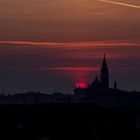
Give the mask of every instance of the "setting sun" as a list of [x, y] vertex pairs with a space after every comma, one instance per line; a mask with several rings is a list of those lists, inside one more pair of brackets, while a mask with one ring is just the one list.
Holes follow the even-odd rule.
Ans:
[[76, 84], [76, 88], [86, 88], [87, 86], [86, 82], [77, 82]]

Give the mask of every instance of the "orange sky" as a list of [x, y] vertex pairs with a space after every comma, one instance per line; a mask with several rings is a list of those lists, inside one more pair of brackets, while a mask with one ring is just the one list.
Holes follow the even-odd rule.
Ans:
[[[67, 41], [65, 42], [81, 41], [112, 40], [139, 39], [140, 33], [140, 29], [139, 27], [140, 23], [140, 19], [139, 17], [140, 13], [140, 9], [114, 4], [103, 2], [99, 0], [55, 0], [51, 1], [49, 0], [43, 1], [45, 0], [33, 0], [35, 1], [29, 0], [2, 0], [0, 3], [0, 32], [1, 30], [0, 36], [0, 40], [28, 41], [55, 41], [62, 42]], [[140, 4], [139, 0], [122, 0], [116, 0], [116, 2], [126, 3], [131, 5], [135, 5], [139, 6]]]

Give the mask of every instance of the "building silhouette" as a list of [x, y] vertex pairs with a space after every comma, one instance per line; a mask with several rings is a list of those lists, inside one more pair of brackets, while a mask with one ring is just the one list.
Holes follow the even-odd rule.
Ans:
[[93, 81], [91, 85], [89, 85], [89, 88], [97, 89], [101, 88], [104, 89], [108, 89], [109, 87], [109, 72], [108, 68], [105, 53], [104, 56], [101, 69], [100, 72], [100, 80], [96, 74], [96, 76], [94, 81]]
[[109, 88], [109, 75], [108, 68], [105, 55], [104, 56], [102, 65], [100, 78], [101, 82], [101, 87], [104, 88]]
[[[94, 81], [85, 88], [81, 88], [79, 87], [75, 89], [74, 90], [75, 93], [84, 93], [88, 91], [88, 93], [90, 89], [90, 91], [93, 90], [98, 89], [105, 90], [110, 88], [109, 85], [109, 71], [106, 59], [106, 55], [104, 53], [104, 55], [100, 71], [100, 75], [99, 78], [96, 74]], [[117, 83], [115, 80], [114, 85], [114, 89], [117, 89]]]

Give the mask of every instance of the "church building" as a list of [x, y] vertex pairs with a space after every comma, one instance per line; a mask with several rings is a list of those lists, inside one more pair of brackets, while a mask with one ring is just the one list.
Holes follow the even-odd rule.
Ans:
[[103, 60], [103, 61], [100, 73], [100, 80], [97, 75], [96, 75], [95, 79], [92, 83], [90, 87], [93, 88], [109, 88], [109, 73], [107, 64], [105, 54]]
[[[97, 74], [95, 78], [95, 79], [92, 83], [88, 85], [89, 86], [85, 88], [77, 87], [76, 88], [74, 91], [75, 93], [79, 92], [82, 93], [80, 92], [85, 92], [86, 90], [86, 93], [88, 89], [92, 90], [97, 89], [102, 89], [100, 90], [104, 89], [102, 90], [107, 89], [109, 89], [109, 72], [107, 63], [105, 53], [104, 56], [100, 72], [100, 78], [98, 78]], [[117, 85], [116, 80], [114, 84], [114, 89], [117, 89]]]

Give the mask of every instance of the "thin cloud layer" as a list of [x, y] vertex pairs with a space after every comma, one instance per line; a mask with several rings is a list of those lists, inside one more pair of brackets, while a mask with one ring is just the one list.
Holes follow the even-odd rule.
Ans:
[[102, 46], [100, 47], [113, 46], [111, 47], [116, 46], [140, 46], [140, 43], [139, 42], [123, 41], [103, 41], [97, 42], [99, 41], [93, 42], [35, 42], [19, 41], [0, 41], [0, 44], [7, 45], [32, 45], [39, 46], [54, 47], [59, 47], [57, 46], [62, 47], [93, 47], [91, 46], [95, 47]]
[[135, 5], [121, 2], [114, 1], [108, 0], [98, 0], [102, 2], [114, 4], [124, 6], [132, 8], [140, 9], [140, 6], [139, 5]]

